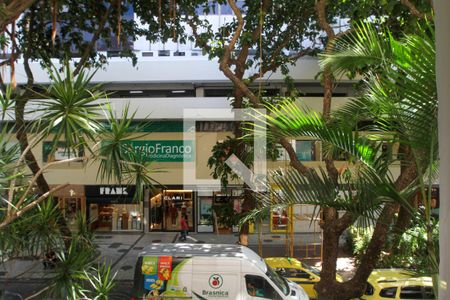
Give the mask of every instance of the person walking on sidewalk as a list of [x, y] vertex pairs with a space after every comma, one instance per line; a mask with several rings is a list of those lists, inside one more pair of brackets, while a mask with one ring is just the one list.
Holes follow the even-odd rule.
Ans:
[[183, 214], [181, 220], [180, 225], [181, 223], [181, 233], [180, 240], [184, 242], [186, 241], [186, 236], [187, 238], [189, 228], [188, 226], [187, 219], [187, 215], [185, 214]]

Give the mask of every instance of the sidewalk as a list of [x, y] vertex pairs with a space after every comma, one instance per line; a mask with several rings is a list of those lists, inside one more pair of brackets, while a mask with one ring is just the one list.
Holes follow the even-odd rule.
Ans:
[[[178, 242], [179, 233], [175, 232], [165, 232], [163, 233], [129, 234], [130, 233], [104, 233], [96, 235], [96, 244], [100, 252], [99, 261], [104, 261], [112, 265], [113, 271], [117, 273], [117, 280], [131, 280], [134, 275], [134, 268], [138, 254], [146, 247], [154, 243], [169, 243]], [[15, 280], [23, 280], [44, 279], [52, 276], [51, 270], [44, 270], [41, 261], [31, 260], [12, 260], [4, 263], [0, 270], [0, 280], [4, 281]], [[271, 234], [262, 234], [263, 256], [284, 255], [286, 242], [284, 234]], [[238, 234], [232, 234], [193, 233], [187, 241], [189, 243], [216, 243], [235, 244], [238, 240]], [[316, 244], [316, 249], [320, 247], [320, 235], [316, 234], [294, 234], [294, 244], [297, 249], [303, 245], [309, 245]], [[258, 234], [249, 234], [249, 247], [256, 251], [258, 250]]]

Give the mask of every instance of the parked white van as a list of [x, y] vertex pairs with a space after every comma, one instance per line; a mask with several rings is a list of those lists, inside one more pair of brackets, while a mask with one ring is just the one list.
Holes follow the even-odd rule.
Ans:
[[146, 248], [140, 253], [136, 264], [132, 296], [132, 300], [151, 299], [195, 299], [204, 300], [208, 299], [259, 300], [265, 299], [278, 300], [309, 300], [308, 296], [301, 287], [277, 275], [271, 268], [267, 266], [263, 259], [250, 249], [244, 246], [220, 244], [180, 244], [154, 244]]

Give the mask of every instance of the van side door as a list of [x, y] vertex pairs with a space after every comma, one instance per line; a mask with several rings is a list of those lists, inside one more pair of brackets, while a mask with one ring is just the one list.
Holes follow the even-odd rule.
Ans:
[[230, 299], [243, 300], [240, 294], [242, 282], [241, 273], [241, 259], [222, 257], [193, 257], [193, 266], [192, 291], [193, 299]]
[[279, 293], [266, 278], [262, 277], [262, 276], [250, 274], [245, 274], [245, 285], [244, 292], [246, 296], [246, 299], [259, 299], [284, 300]]

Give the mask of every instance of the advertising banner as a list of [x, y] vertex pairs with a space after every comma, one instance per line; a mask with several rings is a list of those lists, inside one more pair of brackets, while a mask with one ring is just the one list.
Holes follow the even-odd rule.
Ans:
[[[152, 296], [166, 296], [174, 298], [190, 296], [190, 290], [192, 273], [191, 264], [191, 259], [181, 258], [174, 258], [171, 256], [162, 256], [156, 257], [144, 256], [141, 269], [144, 282], [144, 287], [146, 299], [153, 299]], [[188, 262], [189, 268], [185, 268]]]
[[148, 290], [158, 290], [163, 288], [163, 283], [162, 281], [158, 280], [158, 258], [156, 257], [144, 257], [141, 269], [142, 269], [142, 273], [144, 276], [144, 288]]
[[171, 279], [172, 267], [172, 257], [170, 256], [160, 256], [158, 262], [158, 279], [163, 280], [167, 280]]

